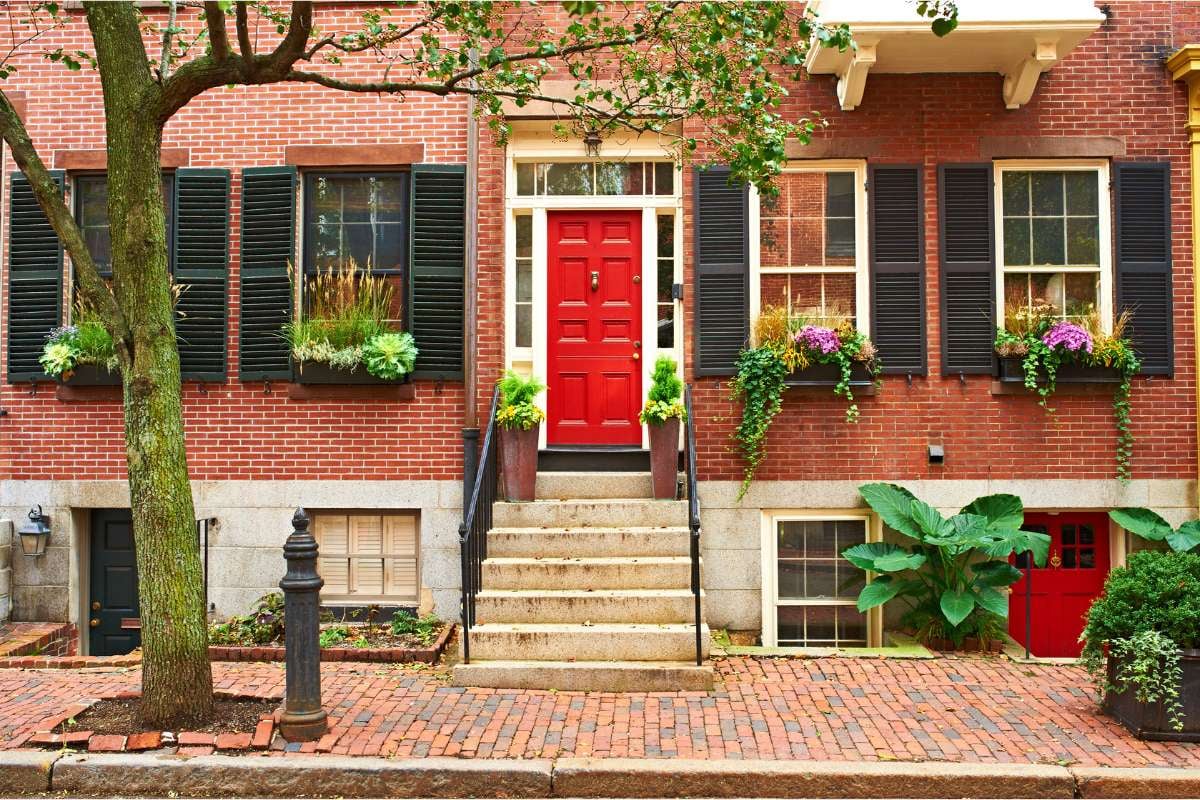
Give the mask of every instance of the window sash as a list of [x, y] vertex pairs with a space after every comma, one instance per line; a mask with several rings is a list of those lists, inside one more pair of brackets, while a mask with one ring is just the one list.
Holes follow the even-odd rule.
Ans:
[[[367, 171], [309, 171], [304, 174], [303, 193], [304, 219], [302, 232], [304, 269], [306, 275], [315, 275], [319, 267], [316, 262], [317, 226], [323, 224], [318, 221], [315, 199], [317, 181], [323, 179], [335, 181], [348, 181], [367, 178], [400, 180], [400, 205], [396, 221], [377, 222], [373, 221], [344, 222], [344, 214], [336, 223], [323, 223], [339, 228], [339, 246], [344, 247], [346, 226], [370, 226], [374, 238], [376, 225], [394, 226], [400, 229], [398, 253], [394, 263], [399, 266], [380, 268], [373, 261], [369, 274], [380, 276], [399, 276], [403, 278], [408, 275], [411, 238], [411, 173], [406, 170], [371, 170]], [[366, 271], [366, 263], [358, 265], [359, 269]], [[377, 244], [372, 242], [372, 253]]]
[[[103, 237], [109, 242], [109, 251], [111, 257], [111, 229], [108, 218], [107, 199], [107, 173], [88, 172], [76, 174], [73, 179], [73, 214], [76, 222], [87, 239], [88, 230], [103, 231]], [[169, 272], [174, 273], [174, 253], [175, 229], [174, 206], [175, 177], [173, 172], [163, 171], [161, 184], [164, 203], [168, 267]], [[83, 222], [85, 213], [84, 188], [89, 185], [105, 187], [103, 204], [97, 216], [103, 218], [103, 222], [84, 226]], [[112, 278], [112, 268], [111, 261], [99, 262], [93, 253], [93, 259], [102, 278]]]

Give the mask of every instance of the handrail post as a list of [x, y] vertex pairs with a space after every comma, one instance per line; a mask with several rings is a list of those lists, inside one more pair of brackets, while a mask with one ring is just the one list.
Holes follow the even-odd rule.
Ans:
[[684, 399], [686, 416], [685, 453], [685, 461], [688, 495], [688, 506], [692, 594], [693, 592], [696, 660], [698, 666], [702, 665], [703, 659], [700, 558], [700, 525], [696, 459], [696, 444], [692, 396], [692, 386], [685, 386]]
[[461, 585], [462, 597], [460, 613], [462, 625], [463, 647], [463, 663], [469, 664], [470, 660], [469, 644], [470, 616], [470, 605], [468, 597], [469, 565], [469, 560], [467, 548], [467, 528], [464, 521], [459, 527], [460, 551]]

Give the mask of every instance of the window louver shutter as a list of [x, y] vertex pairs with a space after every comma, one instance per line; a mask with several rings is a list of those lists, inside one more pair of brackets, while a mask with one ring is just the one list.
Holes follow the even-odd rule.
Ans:
[[465, 275], [466, 197], [465, 168], [460, 165], [424, 165], [413, 165], [412, 176], [410, 285], [407, 323], [419, 349], [414, 376], [432, 378], [461, 379], [463, 372], [463, 316], [465, 297]]
[[292, 318], [293, 297], [288, 267], [295, 257], [295, 215], [297, 171], [294, 167], [245, 168], [242, 173], [242, 201], [240, 263], [239, 377], [242, 381], [285, 380], [291, 377], [290, 347], [282, 335], [282, 326]]
[[[34, 196], [32, 188], [23, 174], [17, 172], [10, 175], [8, 263], [7, 376], [10, 383], [34, 380], [49, 380], [39, 362], [46, 336], [61, 320], [63, 251], [60, 241]], [[65, 173], [53, 170], [52, 175], [61, 193], [65, 180]]]
[[174, 277], [182, 289], [177, 308], [176, 331], [179, 347], [182, 377], [186, 380], [223, 381], [226, 374], [226, 303], [229, 252], [229, 171], [224, 169], [178, 169], [175, 176], [174, 247]]
[[1118, 163], [1116, 167], [1116, 277], [1118, 312], [1129, 311], [1131, 316], [1126, 335], [1130, 338], [1141, 361], [1143, 374], [1169, 375], [1173, 374], [1173, 353], [1170, 170], [1168, 163]]
[[941, 270], [942, 374], [991, 374], [994, 364], [995, 312], [995, 263], [992, 167], [988, 164], [946, 165], [939, 168], [939, 203]]
[[905, 166], [872, 167], [869, 185], [870, 209], [872, 339], [878, 350], [885, 373], [923, 374], [926, 368], [925, 353], [923, 234], [923, 203], [920, 168]]
[[745, 184], [730, 184], [728, 167], [710, 167], [696, 171], [696, 246], [695, 364], [694, 371], [697, 376], [725, 376], [734, 374], [737, 359], [749, 336], [748, 301], [748, 190]]

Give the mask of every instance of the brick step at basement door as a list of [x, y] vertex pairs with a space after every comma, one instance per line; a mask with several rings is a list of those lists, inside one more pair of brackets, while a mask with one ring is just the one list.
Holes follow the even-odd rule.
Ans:
[[[571, 691], [691, 691], [712, 689], [713, 668], [695, 665], [695, 625], [686, 501], [652, 501], [649, 473], [541, 473], [538, 480], [538, 499], [532, 502], [495, 504], [481, 588], [476, 600], [476, 626], [470, 631], [472, 661], [454, 667], [455, 685], [500, 688], [535, 688]], [[706, 657], [710, 632], [702, 617], [701, 637]]]

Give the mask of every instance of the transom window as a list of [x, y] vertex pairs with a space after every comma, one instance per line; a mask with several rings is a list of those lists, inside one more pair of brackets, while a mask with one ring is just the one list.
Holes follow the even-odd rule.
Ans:
[[523, 196], [673, 195], [675, 184], [675, 165], [671, 162], [568, 161], [564, 162], [525, 162], [515, 164], [517, 194]]
[[314, 533], [319, 545], [318, 571], [325, 582], [322, 592], [322, 599], [360, 600], [413, 601], [419, 600], [417, 516], [411, 513], [352, 513], [322, 512], [314, 515]]
[[830, 325], [848, 319], [861, 325], [866, 303], [866, 259], [859, 242], [859, 216], [862, 206], [863, 179], [860, 170], [807, 168], [786, 171], [777, 177], [778, 195], [763, 197], [760, 204], [759, 248], [760, 260], [760, 307], [786, 307], [790, 315], [817, 324]]
[[310, 274], [331, 268], [336, 269], [352, 260], [363, 270], [369, 269], [374, 274], [403, 274], [407, 266], [409, 245], [408, 230], [409, 175], [404, 172], [382, 173], [316, 173], [305, 175], [305, 269]]
[[780, 646], [867, 646], [867, 616], [856, 608], [857, 595], [865, 583], [866, 573], [840, 556], [847, 547], [867, 541], [867, 519], [775, 519], [774, 524], [776, 565], [775, 584], [775, 645]]
[[[107, 178], [104, 173], [77, 175], [74, 180], [74, 203], [76, 220], [83, 234], [90, 254], [102, 276], [108, 278], [112, 273], [112, 257], [111, 234], [108, 216], [107, 197]], [[173, 261], [174, 213], [173, 203], [174, 179], [173, 173], [163, 173], [162, 184], [168, 245], [168, 262]]]
[[1106, 172], [1099, 167], [1074, 168], [1014, 169], [1000, 167], [999, 188], [1001, 287], [1005, 329], [1019, 330], [1039, 318], [1049, 317], [1069, 320], [1094, 327], [1106, 327], [1104, 291], [1108, 281], [1107, 192], [1100, 192]]

